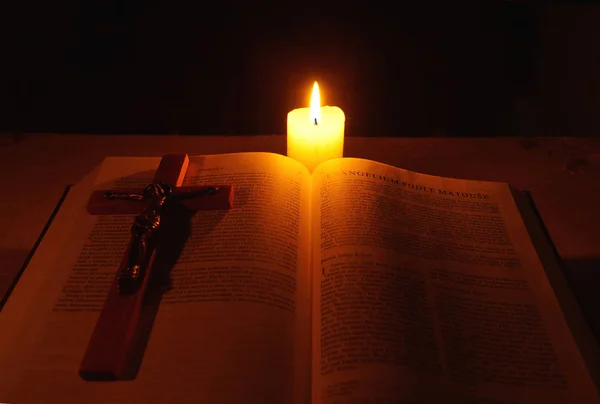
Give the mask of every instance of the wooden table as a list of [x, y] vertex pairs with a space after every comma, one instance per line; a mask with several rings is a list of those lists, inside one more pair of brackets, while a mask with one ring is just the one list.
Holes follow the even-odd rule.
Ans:
[[[518, 188], [531, 191], [539, 211], [564, 262], [566, 275], [596, 334], [600, 336], [600, 316], [593, 313], [595, 307], [599, 307], [600, 267], [600, 139], [579, 138], [346, 138], [345, 156], [366, 158], [425, 173], [444, 176], [509, 182]], [[159, 156], [171, 152], [186, 152], [193, 155], [251, 151], [285, 153], [285, 136], [228, 137], [222, 136], [134, 136], [0, 135], [0, 183], [2, 191], [0, 198], [0, 294], [5, 290], [12, 276], [19, 270], [67, 185], [75, 183], [88, 173], [107, 156]]]

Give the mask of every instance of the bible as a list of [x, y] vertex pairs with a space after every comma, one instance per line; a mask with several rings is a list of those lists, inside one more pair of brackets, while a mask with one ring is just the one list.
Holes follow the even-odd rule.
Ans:
[[345, 157], [324, 162], [311, 173], [297, 161], [271, 152], [191, 156], [183, 187], [230, 184], [235, 190], [231, 209], [183, 212], [167, 234], [177, 248], [164, 258], [169, 270], [157, 279], [142, 306], [135, 342], [137, 359], [128, 379], [106, 382], [85, 380], [78, 371], [130, 238], [134, 214], [90, 214], [86, 208], [92, 194], [101, 190], [143, 188], [152, 182], [161, 158], [108, 157], [94, 172], [72, 188], [0, 314], [0, 402], [19, 403], [189, 403], [356, 403], [471, 402], [475, 403], [564, 402], [598, 402], [599, 349], [563, 277], [558, 257], [528, 196], [504, 183], [455, 179], [417, 173], [368, 160]]

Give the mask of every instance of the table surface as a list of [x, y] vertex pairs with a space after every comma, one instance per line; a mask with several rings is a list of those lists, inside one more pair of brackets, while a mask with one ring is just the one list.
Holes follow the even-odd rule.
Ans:
[[[600, 319], [588, 318], [591, 312], [600, 302], [595, 286], [600, 279], [600, 139], [590, 138], [346, 138], [345, 156], [365, 158], [424, 173], [450, 177], [509, 182], [517, 188], [530, 191], [538, 209], [563, 261], [566, 275], [593, 329], [600, 332]], [[285, 153], [286, 138], [278, 135], [242, 137], [218, 136], [58, 135], [20, 135], [0, 134], [0, 185], [4, 191], [0, 195], [0, 294], [4, 291], [23, 263], [68, 184], [74, 184], [87, 174], [107, 156], [160, 156], [167, 153], [184, 152], [192, 155], [255, 151]]]

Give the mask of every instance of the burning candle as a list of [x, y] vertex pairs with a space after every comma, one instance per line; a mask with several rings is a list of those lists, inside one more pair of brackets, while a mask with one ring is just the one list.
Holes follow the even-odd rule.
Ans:
[[343, 157], [345, 114], [338, 106], [320, 106], [320, 95], [318, 85], [315, 81], [312, 92], [310, 107], [295, 109], [288, 113], [287, 120], [287, 155], [305, 165], [311, 172], [321, 163], [330, 159]]

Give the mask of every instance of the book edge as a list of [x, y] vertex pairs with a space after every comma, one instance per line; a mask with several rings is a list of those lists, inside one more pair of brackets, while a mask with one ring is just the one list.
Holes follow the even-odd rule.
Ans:
[[510, 188], [524, 224], [539, 258], [547, 278], [552, 288], [574, 340], [596, 388], [596, 392], [600, 395], [600, 349], [597, 338], [593, 332], [565, 275], [565, 269], [563, 261], [544, 223], [530, 192], [517, 189], [511, 186]]
[[5, 292], [0, 300], [0, 312], [1, 312], [16, 286], [22, 275], [25, 271], [36, 252], [47, 232], [51, 226], [54, 220], [67, 197], [67, 196], [73, 185], [69, 184], [65, 188], [39, 235], [20, 268], [14, 276]]

